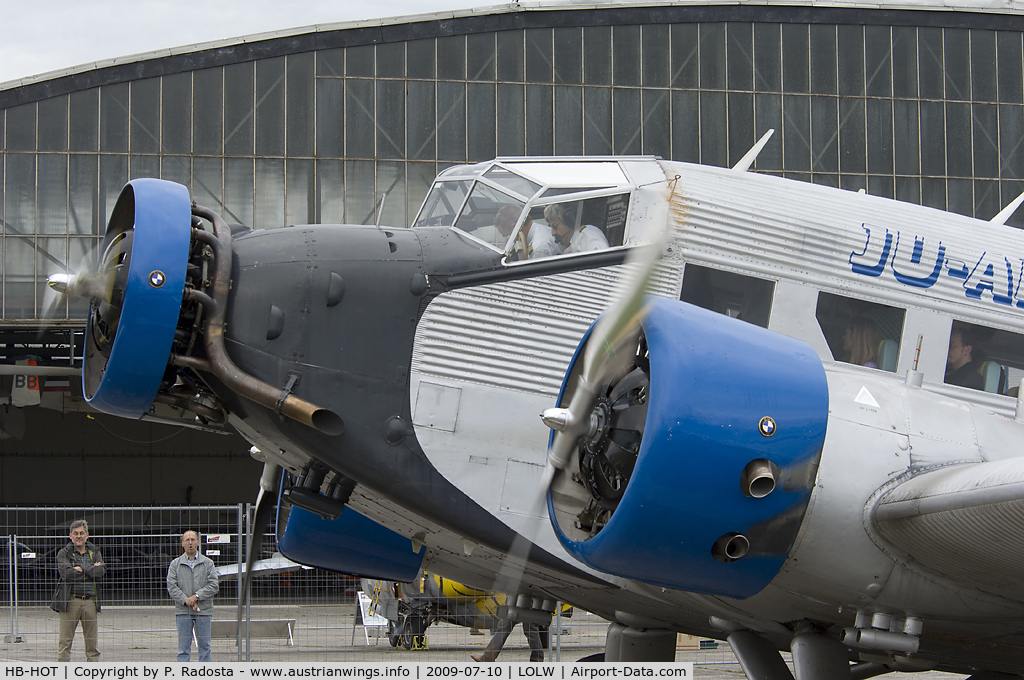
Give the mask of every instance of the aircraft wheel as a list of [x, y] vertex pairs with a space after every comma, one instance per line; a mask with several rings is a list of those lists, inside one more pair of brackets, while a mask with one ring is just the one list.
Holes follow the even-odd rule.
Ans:
[[397, 648], [401, 641], [401, 636], [397, 634], [396, 635], [394, 623], [389, 621], [388, 626], [387, 638], [390, 644], [393, 648]]

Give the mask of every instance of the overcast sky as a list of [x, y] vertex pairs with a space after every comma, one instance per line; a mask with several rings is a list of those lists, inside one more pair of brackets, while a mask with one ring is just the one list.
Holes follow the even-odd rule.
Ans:
[[417, 14], [464, 8], [504, 4], [498, 0], [103, 0], [0, 0], [0, 83], [82, 64], [161, 49], [308, 25]]

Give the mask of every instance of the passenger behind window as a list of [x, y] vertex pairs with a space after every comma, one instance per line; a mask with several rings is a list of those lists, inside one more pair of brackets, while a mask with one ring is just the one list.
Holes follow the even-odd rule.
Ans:
[[873, 320], [866, 317], [861, 316], [856, 318], [847, 326], [844, 337], [843, 348], [848, 354], [848, 363], [854, 364], [870, 368], [879, 368], [878, 357], [880, 342], [879, 332], [876, 324]]
[[823, 292], [818, 297], [815, 315], [833, 358], [837, 361], [864, 366], [892, 373], [896, 371], [899, 363], [900, 341], [903, 331], [905, 312], [899, 308]]
[[[535, 228], [532, 220], [528, 215], [525, 222], [517, 235], [509, 259], [513, 261], [529, 259], [537, 259], [558, 254], [562, 250], [555, 242], [550, 230], [539, 226]], [[514, 229], [518, 218], [523, 208], [515, 204], [503, 206], [495, 215], [495, 227], [507, 241]]]
[[603, 232], [597, 226], [582, 224], [575, 229], [575, 214], [560, 204], [553, 204], [545, 207], [544, 212], [544, 218], [550, 226], [553, 239], [563, 248], [562, 253], [565, 254], [601, 250], [609, 248], [609, 243]]
[[984, 390], [984, 382], [973, 355], [978, 353], [977, 340], [973, 332], [966, 326], [954, 323], [950, 337], [947, 359], [947, 367], [944, 380], [945, 383], [977, 390]]

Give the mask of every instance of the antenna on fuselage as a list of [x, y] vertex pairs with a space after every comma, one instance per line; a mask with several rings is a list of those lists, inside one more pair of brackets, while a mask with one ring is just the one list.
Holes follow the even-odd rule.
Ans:
[[740, 172], [744, 172], [748, 170], [757, 156], [774, 133], [775, 129], [769, 129], [733, 167], [732, 170]]
[[1004, 225], [1006, 221], [1024, 201], [1024, 191], [990, 220], [990, 223], [998, 225]]
[[387, 197], [388, 192], [384, 192], [379, 203], [377, 207], [377, 211], [375, 217], [375, 225], [379, 230], [380, 226], [380, 220], [382, 215], [384, 203]]

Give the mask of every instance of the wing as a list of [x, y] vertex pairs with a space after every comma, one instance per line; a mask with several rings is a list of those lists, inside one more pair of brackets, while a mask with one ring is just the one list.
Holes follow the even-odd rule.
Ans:
[[[257, 560], [253, 565], [253, 576], [265, 576], [302, 570], [309, 570], [313, 567], [301, 565], [286, 558], [276, 551], [271, 558]], [[238, 564], [229, 564], [215, 568], [219, 577], [232, 576], [238, 574]], [[241, 573], [245, 574], [245, 565], [243, 564]]]
[[1024, 554], [1024, 457], [1005, 460], [958, 465], [921, 474], [889, 491], [880, 501], [874, 513], [874, 524], [883, 537], [904, 550], [918, 563], [955, 581], [1006, 597], [1024, 600], [1024, 584], [1019, 576]]

